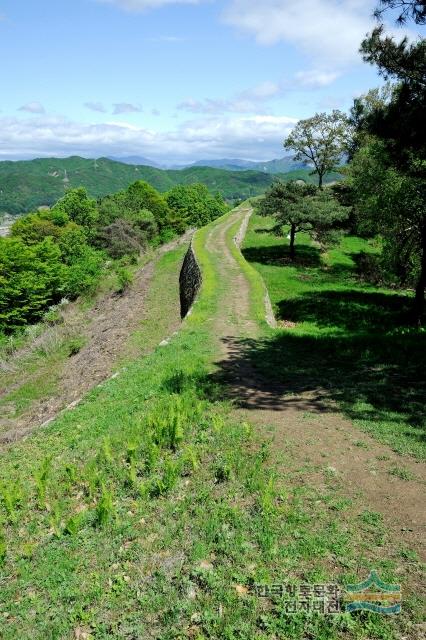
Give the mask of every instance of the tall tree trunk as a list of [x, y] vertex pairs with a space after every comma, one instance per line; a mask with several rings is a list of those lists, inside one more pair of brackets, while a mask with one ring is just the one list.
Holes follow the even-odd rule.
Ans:
[[425, 308], [425, 303], [426, 273], [426, 219], [421, 230], [421, 263], [419, 280], [416, 287], [415, 300], [415, 319], [418, 326], [421, 326]]
[[319, 189], [323, 189], [323, 180], [324, 174], [322, 173], [320, 173], [318, 174], [319, 178], [319, 185], [318, 183]]
[[295, 224], [291, 224], [290, 235], [290, 257], [292, 261], [294, 260], [295, 256], [295, 242], [296, 230], [296, 226]]

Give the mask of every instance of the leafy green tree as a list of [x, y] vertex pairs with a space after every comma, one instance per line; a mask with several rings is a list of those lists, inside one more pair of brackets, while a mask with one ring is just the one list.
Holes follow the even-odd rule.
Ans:
[[160, 227], [167, 226], [169, 212], [169, 208], [165, 199], [150, 185], [146, 182], [142, 181], [136, 181], [125, 190], [124, 197], [125, 207], [133, 213], [137, 213], [143, 210], [147, 210], [152, 213], [157, 223]]
[[125, 219], [132, 224], [134, 228], [138, 231], [142, 244], [152, 241], [157, 236], [159, 229], [153, 213], [145, 208], [137, 212], [130, 212], [125, 215]]
[[58, 240], [58, 244], [61, 251], [61, 257], [65, 264], [71, 264], [80, 259], [84, 254], [88, 245], [85, 230], [80, 226], [73, 222], [69, 222], [62, 230], [62, 232]]
[[64, 196], [56, 203], [52, 209], [53, 213], [64, 213], [68, 215], [69, 219], [83, 227], [91, 230], [96, 224], [98, 217], [98, 213], [96, 201], [88, 196], [86, 189], [82, 187], [77, 188], [68, 190]]
[[62, 227], [58, 226], [51, 220], [42, 217], [37, 213], [32, 213], [20, 218], [12, 225], [10, 233], [12, 237], [20, 237], [24, 243], [28, 245], [32, 245], [37, 244], [45, 238], [50, 237], [57, 240], [61, 235], [63, 231]]
[[296, 151], [294, 159], [302, 161], [314, 168], [312, 173], [318, 175], [318, 186], [322, 188], [324, 177], [327, 173], [336, 169], [344, 154], [347, 149], [350, 139], [350, 128], [348, 119], [343, 113], [334, 109], [331, 114], [323, 113], [317, 113], [313, 117], [299, 121], [284, 142], [284, 149]]
[[208, 223], [226, 212], [227, 208], [222, 198], [217, 196], [212, 196], [206, 186], [199, 183], [188, 185], [178, 185], [165, 194], [171, 213], [172, 226], [176, 231], [181, 232], [186, 228], [190, 226], [200, 227]]
[[296, 255], [295, 246], [296, 234], [303, 231], [309, 233], [324, 244], [331, 239], [331, 232], [336, 223], [346, 220], [349, 214], [349, 209], [339, 204], [330, 191], [318, 189], [312, 185], [300, 184], [296, 182], [285, 183], [277, 180], [266, 193], [264, 199], [260, 201], [259, 210], [260, 215], [274, 215], [277, 221], [276, 232], [281, 235], [288, 232], [286, 227], [290, 227], [290, 257], [293, 261]]
[[0, 238], [0, 330], [10, 332], [28, 323], [38, 320], [42, 315], [46, 307], [60, 299], [60, 287], [64, 273], [64, 268], [60, 260], [60, 249], [51, 238], [45, 238], [41, 243], [34, 245], [28, 245], [21, 239], [17, 237]]
[[62, 296], [74, 299], [85, 293], [94, 291], [102, 275], [105, 259], [105, 255], [101, 252], [86, 244], [81, 247], [79, 255], [75, 255], [71, 263], [67, 266], [62, 278], [59, 289]]

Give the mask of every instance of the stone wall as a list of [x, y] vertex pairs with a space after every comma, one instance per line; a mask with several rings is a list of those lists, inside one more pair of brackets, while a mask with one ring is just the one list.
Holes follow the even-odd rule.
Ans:
[[202, 281], [202, 275], [193, 250], [192, 243], [191, 243], [183, 263], [179, 278], [180, 292], [181, 319], [186, 317], [194, 302], [200, 288]]

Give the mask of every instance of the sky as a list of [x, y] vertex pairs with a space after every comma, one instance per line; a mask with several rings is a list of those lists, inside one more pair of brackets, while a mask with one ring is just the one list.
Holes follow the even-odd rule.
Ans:
[[[355, 97], [382, 83], [373, 67], [363, 62], [358, 51], [362, 38], [375, 25], [372, 15], [376, 0], [0, 0], [1, 99], [0, 104], [0, 160], [38, 157], [80, 155], [88, 157], [139, 155], [167, 165], [217, 158], [241, 158], [262, 161], [287, 155], [281, 143], [296, 122], [317, 112], [349, 109]], [[388, 25], [402, 37], [401, 29]]]

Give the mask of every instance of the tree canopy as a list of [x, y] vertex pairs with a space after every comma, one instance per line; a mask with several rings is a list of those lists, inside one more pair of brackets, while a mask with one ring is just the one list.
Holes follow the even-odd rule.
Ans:
[[317, 113], [313, 117], [299, 121], [284, 142], [284, 148], [296, 151], [294, 159], [303, 161], [313, 167], [313, 173], [318, 175], [318, 185], [322, 188], [324, 177], [328, 172], [335, 170], [347, 148], [350, 139], [348, 118], [339, 110], [333, 110], [332, 114], [322, 113]]
[[[422, 39], [409, 43], [406, 37], [399, 43], [385, 33], [381, 24], [362, 42], [361, 51], [365, 60], [375, 65], [384, 77], [395, 81], [395, 85], [390, 86], [386, 96], [375, 93], [376, 100], [372, 100], [372, 92], [355, 103], [352, 113], [357, 143], [350, 172], [357, 211], [361, 224], [381, 232], [385, 242], [384, 257], [391, 272], [397, 275], [401, 283], [413, 282], [416, 290], [415, 301], [415, 320], [420, 325], [424, 312], [424, 293], [426, 285], [426, 131], [424, 125], [424, 115], [426, 111], [426, 41]], [[403, 7], [404, 14], [400, 16], [400, 21], [405, 21], [410, 15], [419, 23], [423, 21], [420, 3], [382, 2], [382, 6]]]
[[396, 21], [400, 24], [405, 24], [407, 20], [411, 19], [418, 24], [426, 24], [426, 4], [425, 0], [379, 0], [379, 4], [374, 13], [375, 17], [380, 20], [382, 19], [384, 13], [389, 10], [397, 10], [399, 14]]
[[275, 231], [281, 235], [287, 232], [289, 226], [290, 244], [290, 258], [294, 259], [296, 254], [295, 245], [296, 234], [303, 231], [308, 232], [318, 240], [324, 243], [330, 238], [330, 232], [335, 224], [348, 218], [349, 209], [339, 204], [330, 191], [318, 189], [311, 185], [301, 184], [297, 182], [285, 183], [277, 180], [266, 193], [264, 199], [260, 201], [259, 210], [260, 215], [272, 215], [276, 217], [277, 225]]

